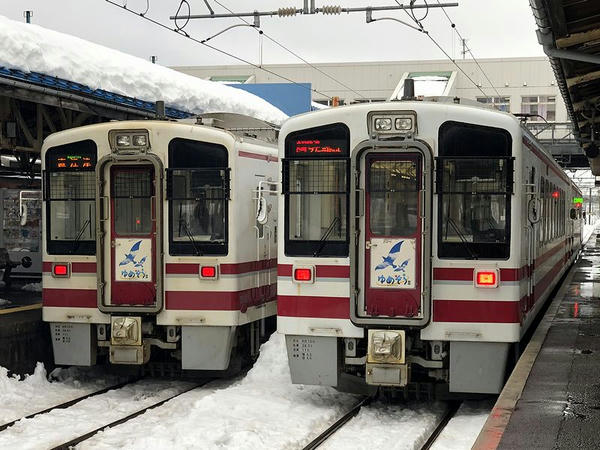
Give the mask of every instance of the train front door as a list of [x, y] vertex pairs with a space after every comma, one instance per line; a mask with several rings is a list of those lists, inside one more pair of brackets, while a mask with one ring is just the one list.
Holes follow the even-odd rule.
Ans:
[[140, 308], [154, 308], [157, 303], [157, 274], [156, 270], [157, 246], [157, 211], [155, 166], [147, 164], [109, 164], [105, 170], [103, 208], [108, 210], [110, 214], [103, 213], [103, 273], [104, 285], [103, 306], [113, 309], [131, 307]]
[[359, 254], [361, 260], [363, 285], [362, 312], [366, 317], [388, 317], [402, 319], [423, 319], [422, 253], [423, 169], [423, 158], [421, 154], [408, 152], [388, 153], [368, 152], [361, 162], [362, 184], [364, 208]]

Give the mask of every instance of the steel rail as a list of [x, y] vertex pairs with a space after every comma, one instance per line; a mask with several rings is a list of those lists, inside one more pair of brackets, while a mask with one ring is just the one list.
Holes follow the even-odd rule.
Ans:
[[317, 448], [355, 416], [356, 416], [362, 407], [368, 405], [372, 401], [373, 397], [365, 397], [359, 402], [349, 411], [303, 448], [303, 450], [312, 450]]
[[421, 450], [429, 450], [433, 445], [443, 430], [451, 419], [455, 415], [459, 408], [462, 402], [458, 401], [451, 401], [442, 419], [432, 433], [426, 442], [421, 446]]
[[129, 384], [139, 381], [142, 377], [139, 377], [110, 386], [102, 389], [71, 400], [28, 415], [4, 424], [0, 426], [0, 432], [5, 430], [13, 425], [17, 422], [24, 419], [30, 419], [38, 415], [44, 414], [58, 409], [65, 409], [74, 405], [79, 402], [88, 398], [103, 394], [111, 390], [119, 389]]
[[193, 390], [203, 386], [215, 379], [211, 378], [204, 381], [152, 405], [143, 408], [122, 418], [102, 426], [62, 444], [52, 447], [52, 450], [69, 450], [74, 446], [84, 441], [89, 439], [99, 432], [108, 429], [126, 422], [144, 413], [149, 410], [156, 408], [173, 399]]

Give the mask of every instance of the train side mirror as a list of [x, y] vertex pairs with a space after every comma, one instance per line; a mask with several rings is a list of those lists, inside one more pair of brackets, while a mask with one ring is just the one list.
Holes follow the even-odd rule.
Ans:
[[570, 219], [575, 220], [578, 218], [578, 213], [576, 208], [571, 208], [570, 211]]
[[537, 198], [533, 198], [529, 200], [528, 205], [528, 219], [530, 223], [534, 224], [539, 222], [541, 218], [540, 215], [540, 209], [541, 203], [539, 199]]

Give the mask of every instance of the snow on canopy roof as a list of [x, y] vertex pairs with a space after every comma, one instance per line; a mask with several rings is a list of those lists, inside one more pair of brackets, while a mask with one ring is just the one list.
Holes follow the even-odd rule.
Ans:
[[163, 100], [167, 106], [195, 113], [212, 112], [233, 112], [250, 116], [276, 124], [281, 124], [288, 116], [266, 101], [248, 92], [218, 83], [200, 79], [100, 45], [35, 25], [17, 22], [0, 15], [0, 66], [30, 72], [37, 72], [83, 84], [93, 89], [101, 89], [115, 93], [148, 101]]

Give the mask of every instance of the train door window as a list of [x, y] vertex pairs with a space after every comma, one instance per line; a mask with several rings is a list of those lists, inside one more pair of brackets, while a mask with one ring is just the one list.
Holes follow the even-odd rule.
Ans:
[[151, 231], [152, 225], [152, 198], [154, 194], [153, 183], [152, 179], [153, 175], [151, 170], [134, 168], [120, 168], [114, 174], [112, 198], [114, 199], [114, 231], [121, 236], [126, 235], [147, 234]]
[[66, 254], [89, 255], [95, 254], [96, 247], [95, 188], [95, 169], [97, 158], [97, 146], [92, 140], [85, 140], [53, 147], [47, 150], [45, 157], [44, 192], [44, 199], [46, 203], [46, 228], [47, 250], [48, 254]]
[[345, 125], [339, 123], [300, 131], [288, 135], [285, 142], [286, 156], [283, 161], [283, 192], [285, 196], [285, 254], [296, 256], [347, 256], [349, 251], [348, 211], [349, 207], [349, 130]]
[[510, 248], [510, 228], [511, 196], [513, 188], [513, 159], [511, 155], [512, 139], [507, 131], [499, 129], [455, 122], [446, 122], [440, 127], [439, 154], [437, 165], [436, 183], [439, 201], [438, 238], [438, 256], [442, 258], [493, 259], [508, 259]]
[[175, 138], [169, 144], [169, 168], [167, 172], [167, 196], [169, 203], [169, 250], [171, 255], [226, 255], [228, 251], [228, 201], [230, 197], [230, 171], [228, 167], [228, 151], [223, 145], [180, 138]]

